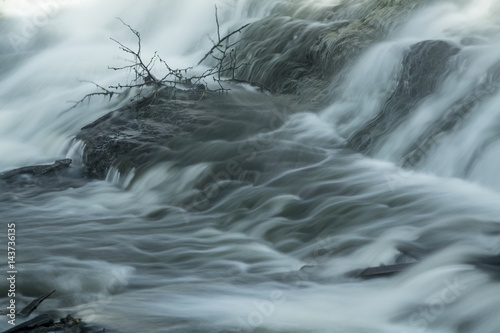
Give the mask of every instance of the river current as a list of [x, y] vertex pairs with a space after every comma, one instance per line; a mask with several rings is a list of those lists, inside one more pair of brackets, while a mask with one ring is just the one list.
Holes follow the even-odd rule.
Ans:
[[[157, 52], [175, 68], [192, 66], [211, 48], [215, 31], [214, 2], [218, 9], [221, 31], [230, 31], [248, 23], [264, 22], [289, 44], [302, 42], [300, 34], [289, 36], [288, 31], [296, 25], [302, 33], [355, 19], [374, 3], [392, 6], [409, 1], [205, 0], [94, 1], [90, 0], [4, 0], [0, 5], [0, 172], [70, 157], [72, 178], [57, 182], [4, 188], [0, 195], [1, 245], [6, 248], [8, 224], [16, 224], [16, 302], [21, 305], [51, 290], [58, 290], [36, 310], [62, 316], [68, 313], [113, 332], [269, 332], [497, 333], [500, 328], [500, 259], [500, 91], [500, 7], [495, 0], [422, 1], [403, 22], [344, 62], [325, 89], [326, 99], [321, 107], [306, 107], [244, 85], [233, 88], [211, 112], [219, 120], [189, 138], [179, 138], [176, 153], [153, 156], [147, 168], [120, 173], [112, 167], [105, 180], [86, 180], [81, 176], [83, 144], [74, 139], [82, 127], [128, 102], [128, 98], [94, 98], [68, 111], [72, 104], [97, 88], [89, 80], [106, 87], [130, 79], [124, 72], [108, 70], [107, 66], [126, 63], [126, 57], [109, 37], [131, 44], [137, 42], [116, 16], [140, 31], [145, 55]], [[402, 118], [376, 118], [380, 111], [396, 109], [398, 86], [413, 83], [400, 80], [408, 50], [424, 41], [446, 41], [450, 46], [449, 59], [426, 74], [433, 86], [420, 85]], [[399, 263], [417, 263], [398, 275], [365, 280], [355, 274], [365, 268]], [[281, 55], [275, 54], [253, 70], [264, 78]], [[257, 45], [246, 52], [250, 63], [271, 50]], [[8, 305], [6, 278], [0, 282], [2, 308]], [[10, 329], [7, 316], [0, 321], [0, 329]], [[7, 252], [3, 252], [1, 268], [7, 270]], [[340, 4], [335, 15], [323, 15]]]

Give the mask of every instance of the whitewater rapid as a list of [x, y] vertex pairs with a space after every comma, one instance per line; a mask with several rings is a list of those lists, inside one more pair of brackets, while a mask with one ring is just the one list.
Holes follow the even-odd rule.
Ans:
[[[122, 332], [365, 332], [404, 333], [499, 332], [498, 264], [500, 223], [499, 139], [499, 40], [498, 4], [492, 0], [424, 1], [405, 21], [346, 61], [325, 89], [325, 104], [318, 110], [244, 86], [235, 87], [209, 110], [214, 122], [203, 126], [191, 137], [179, 137], [167, 153], [153, 156], [148, 167], [121, 174], [112, 167], [105, 180], [87, 180], [81, 176], [83, 145], [74, 139], [80, 128], [129, 102], [129, 95], [110, 100], [98, 97], [69, 109], [86, 94], [96, 90], [89, 80], [105, 86], [127, 81], [131, 75], [106, 68], [127, 64], [127, 59], [110, 37], [132, 45], [137, 41], [116, 17], [121, 18], [141, 33], [144, 54], [152, 56], [156, 50], [173, 67], [191, 67], [207, 52], [215, 35], [214, 3], [219, 11], [222, 31], [229, 31], [247, 23], [267, 22], [272, 38], [285, 38], [290, 49], [316, 28], [326, 32], [332, 23], [360, 20], [373, 3], [395, 6], [406, 1], [307, 1], [303, 0], [245, 1], [91, 1], [6, 1], [0, 5], [2, 34], [0, 60], [0, 172], [28, 165], [47, 163], [66, 157], [73, 158], [73, 178], [56, 183], [1, 188], [0, 221], [17, 224], [18, 254], [17, 303], [22, 304], [53, 289], [58, 291], [36, 311], [62, 316], [69, 313], [106, 330]], [[358, 151], [351, 138], [381, 111], [398, 88], [404, 60], [412, 45], [430, 40], [446, 41], [454, 49], [432, 92], [416, 102], [403, 118], [378, 136], [364, 153]], [[274, 41], [262, 47], [256, 42], [246, 56], [263, 67], [254, 69], [260, 78], [271, 75], [284, 54], [268, 54]], [[368, 280], [359, 279], [355, 272], [367, 267], [415, 262], [419, 263], [397, 276]], [[238, 172], [234, 179], [216, 178], [229, 165]], [[8, 304], [7, 292], [0, 295], [1, 304]], [[190, 204], [199, 197], [207, 197], [203, 204]], [[10, 328], [6, 320], [0, 320], [0, 329]], [[208, 195], [207, 185], [218, 191]], [[412, 151], [419, 159], [407, 158]], [[295, 27], [301, 33], [288, 34]], [[8, 289], [4, 278], [1, 290]], [[247, 129], [243, 137], [240, 125]]]

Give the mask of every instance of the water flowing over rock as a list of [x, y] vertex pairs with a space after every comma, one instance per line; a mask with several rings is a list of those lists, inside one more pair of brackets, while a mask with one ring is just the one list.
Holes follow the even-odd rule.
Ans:
[[[35, 318], [27, 331], [76, 330], [122, 332], [257, 332], [496, 333], [500, 330], [499, 303], [500, 164], [500, 3], [492, 0], [168, 0], [48, 1], [28, 0], [1, 2], [0, 28], [6, 37], [0, 43], [0, 214], [9, 248], [5, 259], [16, 276], [3, 281], [2, 304], [16, 304], [17, 325]], [[167, 74], [173, 81], [161, 90], [157, 79]], [[208, 51], [227, 53], [224, 59], [205, 57]], [[198, 82], [196, 76], [215, 70], [215, 76]], [[0, 320], [0, 332], [13, 328], [6, 320]], [[231, 31], [236, 31], [226, 43], [217, 43]], [[152, 59], [147, 67], [138, 60]]]
[[367, 1], [362, 5], [345, 1], [338, 5], [328, 6], [315, 10], [299, 4], [282, 9], [276, 9], [275, 14], [254, 23], [244, 33], [245, 44], [240, 52], [240, 61], [246, 61], [250, 64], [239, 73], [241, 77], [251, 81], [260, 82], [278, 93], [293, 94], [299, 101], [308, 102], [323, 101], [328, 98], [326, 88], [335, 76], [341, 75], [363, 51], [381, 39], [388, 36], [416, 10], [426, 2], [408, 1]]
[[420, 102], [426, 97], [435, 92], [437, 84], [442, 77], [448, 70], [447, 65], [451, 57], [459, 52], [459, 48], [445, 41], [424, 41], [410, 46], [403, 59], [401, 73], [395, 90], [384, 103], [383, 108], [375, 118], [369, 122], [349, 139], [349, 145], [355, 149], [368, 154], [372, 148], [377, 143], [377, 139], [387, 133], [405, 120]]
[[154, 96], [147, 97], [138, 102], [111, 112], [82, 128], [77, 138], [85, 143], [84, 157], [85, 173], [88, 177], [100, 179], [105, 178], [111, 166], [116, 165], [120, 171], [124, 172], [148, 162], [144, 155], [151, 153], [154, 148], [163, 144], [169, 139], [187, 132], [193, 132], [201, 120], [189, 115], [188, 109], [196, 100], [179, 91], [179, 99], [171, 100], [169, 92], [163, 91]]
[[54, 164], [46, 165], [28, 166], [0, 173], [0, 180], [11, 180], [16, 177], [24, 175], [30, 175], [34, 177], [40, 177], [46, 175], [56, 174], [57, 172], [69, 167], [72, 161], [71, 159], [64, 159], [62, 160], [58, 160], [53, 163]]

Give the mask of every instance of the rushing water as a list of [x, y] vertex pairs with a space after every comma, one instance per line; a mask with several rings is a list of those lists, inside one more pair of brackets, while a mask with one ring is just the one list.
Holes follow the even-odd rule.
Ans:
[[[80, 177], [82, 145], [73, 139], [81, 127], [125, 103], [128, 99], [95, 99], [66, 112], [72, 103], [96, 88], [87, 79], [105, 86], [128, 80], [125, 74], [108, 70], [106, 66], [125, 63], [124, 56], [109, 37], [132, 44], [136, 41], [115, 17], [119, 17], [141, 32], [144, 52], [151, 55], [156, 51], [174, 67], [193, 66], [211, 46], [215, 26], [212, 0], [89, 1], [22, 1], [6, 0], [1, 3], [0, 98], [0, 171], [72, 157], [74, 178], [64, 182], [2, 189], [0, 211], [5, 237], [8, 222], [17, 225], [17, 268], [16, 303], [25, 304], [32, 298], [57, 288], [57, 293], [42, 304], [37, 312], [72, 313], [88, 322], [120, 332], [440, 332], [498, 332], [500, 229], [500, 112], [499, 72], [500, 56], [500, 9], [496, 0], [427, 1], [394, 29], [344, 64], [327, 89], [328, 104], [316, 112], [247, 88], [234, 89], [213, 112], [218, 121], [190, 138], [179, 138], [176, 153], [153, 156], [149, 169], [119, 175], [113, 168], [105, 181], [86, 181]], [[300, 43], [302, 37], [285, 33], [296, 24], [304, 34], [310, 29], [329, 30], [330, 19], [342, 22], [369, 14], [371, 4], [384, 2], [389, 7], [405, 1], [349, 1], [333, 16], [323, 15], [341, 0], [308, 1], [304, 0], [242, 1], [218, 0], [221, 29], [227, 31], [266, 17], [277, 35]], [[437, 79], [426, 73], [436, 87], [413, 103], [402, 117], [392, 121], [372, 142], [360, 135], [368, 123], [393, 101], [407, 50], [417, 43], [429, 40], [445, 40], [456, 48]], [[352, 272], [366, 267], [409, 262], [419, 262], [404, 273], [388, 278], [361, 280]], [[6, 279], [2, 279], [0, 300], [4, 307], [8, 304]], [[266, 48], [247, 53], [251, 62], [266, 54]], [[260, 64], [270, 68], [280, 60], [278, 53]], [[5, 317], [0, 323], [2, 330], [10, 327]], [[352, 143], [362, 142], [367, 149]]]

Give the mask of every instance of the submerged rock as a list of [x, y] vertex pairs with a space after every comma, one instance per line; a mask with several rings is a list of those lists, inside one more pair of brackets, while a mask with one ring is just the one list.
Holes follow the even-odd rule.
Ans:
[[69, 167], [72, 162], [71, 159], [56, 160], [53, 164], [47, 165], [42, 165], [28, 166], [19, 168], [1, 173], [0, 174], [0, 180], [11, 180], [18, 176], [26, 175], [30, 175], [35, 177], [39, 177], [47, 175], [55, 174], [60, 171]]
[[81, 169], [77, 167], [70, 167], [72, 163], [72, 159], [63, 159], [57, 161], [52, 164], [27, 166], [0, 173], [0, 200], [5, 202], [18, 200], [22, 197], [28, 197], [52, 191], [58, 191], [73, 187], [78, 187], [82, 186], [88, 181], [83, 178], [81, 174]]
[[402, 69], [399, 76], [398, 83], [393, 93], [388, 97], [379, 113], [361, 129], [352, 135], [349, 139], [349, 146], [358, 151], [368, 153], [375, 147], [379, 139], [407, 118], [420, 102], [435, 91], [438, 81], [448, 69], [447, 64], [451, 57], [457, 54], [461, 50], [456, 46], [446, 41], [436, 40], [428, 40], [411, 45], [405, 54], [402, 61]]
[[415, 263], [403, 263], [401, 264], [386, 265], [384, 266], [370, 267], [365, 269], [359, 273], [359, 277], [366, 279], [370, 278], [374, 278], [386, 276], [390, 276], [408, 269], [415, 265]]

